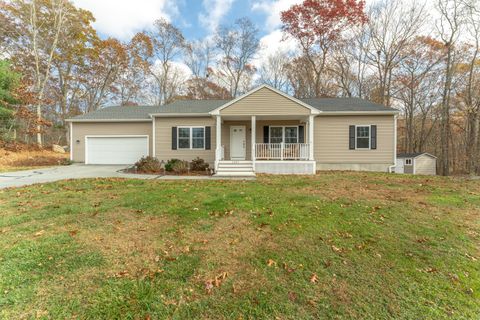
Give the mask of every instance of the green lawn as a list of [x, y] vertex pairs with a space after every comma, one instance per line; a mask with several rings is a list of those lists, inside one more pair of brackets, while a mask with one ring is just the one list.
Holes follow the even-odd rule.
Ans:
[[105, 179], [68, 181], [17, 189], [0, 191], [0, 318], [11, 319], [31, 318], [126, 319], [325, 319], [478, 319], [480, 310], [480, 182], [449, 178], [360, 173], [325, 173], [310, 177], [261, 176], [255, 181], [158, 181]]

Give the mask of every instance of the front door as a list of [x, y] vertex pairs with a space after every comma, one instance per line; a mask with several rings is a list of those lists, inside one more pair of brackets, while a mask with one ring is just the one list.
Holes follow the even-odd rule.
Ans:
[[230, 126], [230, 156], [231, 160], [245, 160], [246, 156], [246, 126]]

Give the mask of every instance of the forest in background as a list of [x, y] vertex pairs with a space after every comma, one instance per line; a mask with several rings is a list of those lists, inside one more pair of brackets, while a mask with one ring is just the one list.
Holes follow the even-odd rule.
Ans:
[[426, 6], [432, 2], [403, 0], [379, 0], [368, 6], [362, 0], [307, 0], [281, 13], [285, 41], [295, 41], [297, 50], [279, 51], [263, 59], [261, 66], [254, 63], [261, 51], [259, 28], [246, 17], [218, 28], [214, 35], [205, 39], [187, 40], [174, 22], [158, 19], [150, 28], [136, 34], [127, 43], [114, 38], [101, 39], [93, 26], [95, 19], [91, 12], [77, 7], [68, 0], [0, 0], [0, 134], [3, 141], [14, 140], [41, 145], [69, 143], [65, 119], [110, 105], [136, 106], [141, 105], [163, 105], [179, 99], [226, 99], [239, 96], [257, 85], [265, 83], [299, 98], [322, 97], [358, 97], [398, 109], [401, 113], [399, 117], [398, 152], [428, 152], [438, 156], [438, 169], [441, 174], [480, 174], [480, 2], [476, 0], [435, 0], [433, 9]]

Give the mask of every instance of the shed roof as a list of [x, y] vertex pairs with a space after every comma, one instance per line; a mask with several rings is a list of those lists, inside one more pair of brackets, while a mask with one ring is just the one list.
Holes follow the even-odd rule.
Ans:
[[397, 158], [415, 158], [422, 155], [427, 155], [431, 157], [436, 158], [434, 155], [424, 152], [420, 152], [418, 153], [403, 153], [397, 154]]

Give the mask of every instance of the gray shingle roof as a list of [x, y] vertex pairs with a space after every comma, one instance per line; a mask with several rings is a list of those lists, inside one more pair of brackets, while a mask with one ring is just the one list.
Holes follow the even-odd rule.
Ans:
[[[73, 118], [73, 120], [146, 120], [150, 119], [150, 114], [175, 113], [207, 113], [225, 104], [232, 100], [179, 100], [164, 106], [120, 106], [106, 107], [93, 112], [78, 116]], [[371, 111], [375, 112], [388, 111], [395, 111], [397, 110], [365, 100], [357, 98], [311, 98], [309, 99], [299, 99], [303, 102], [323, 112], [354, 112]]]
[[319, 110], [324, 112], [367, 111], [397, 111], [392, 108], [386, 107], [380, 104], [374, 103], [370, 101], [358, 98], [310, 98], [306, 99], [299, 99], [302, 101]]

